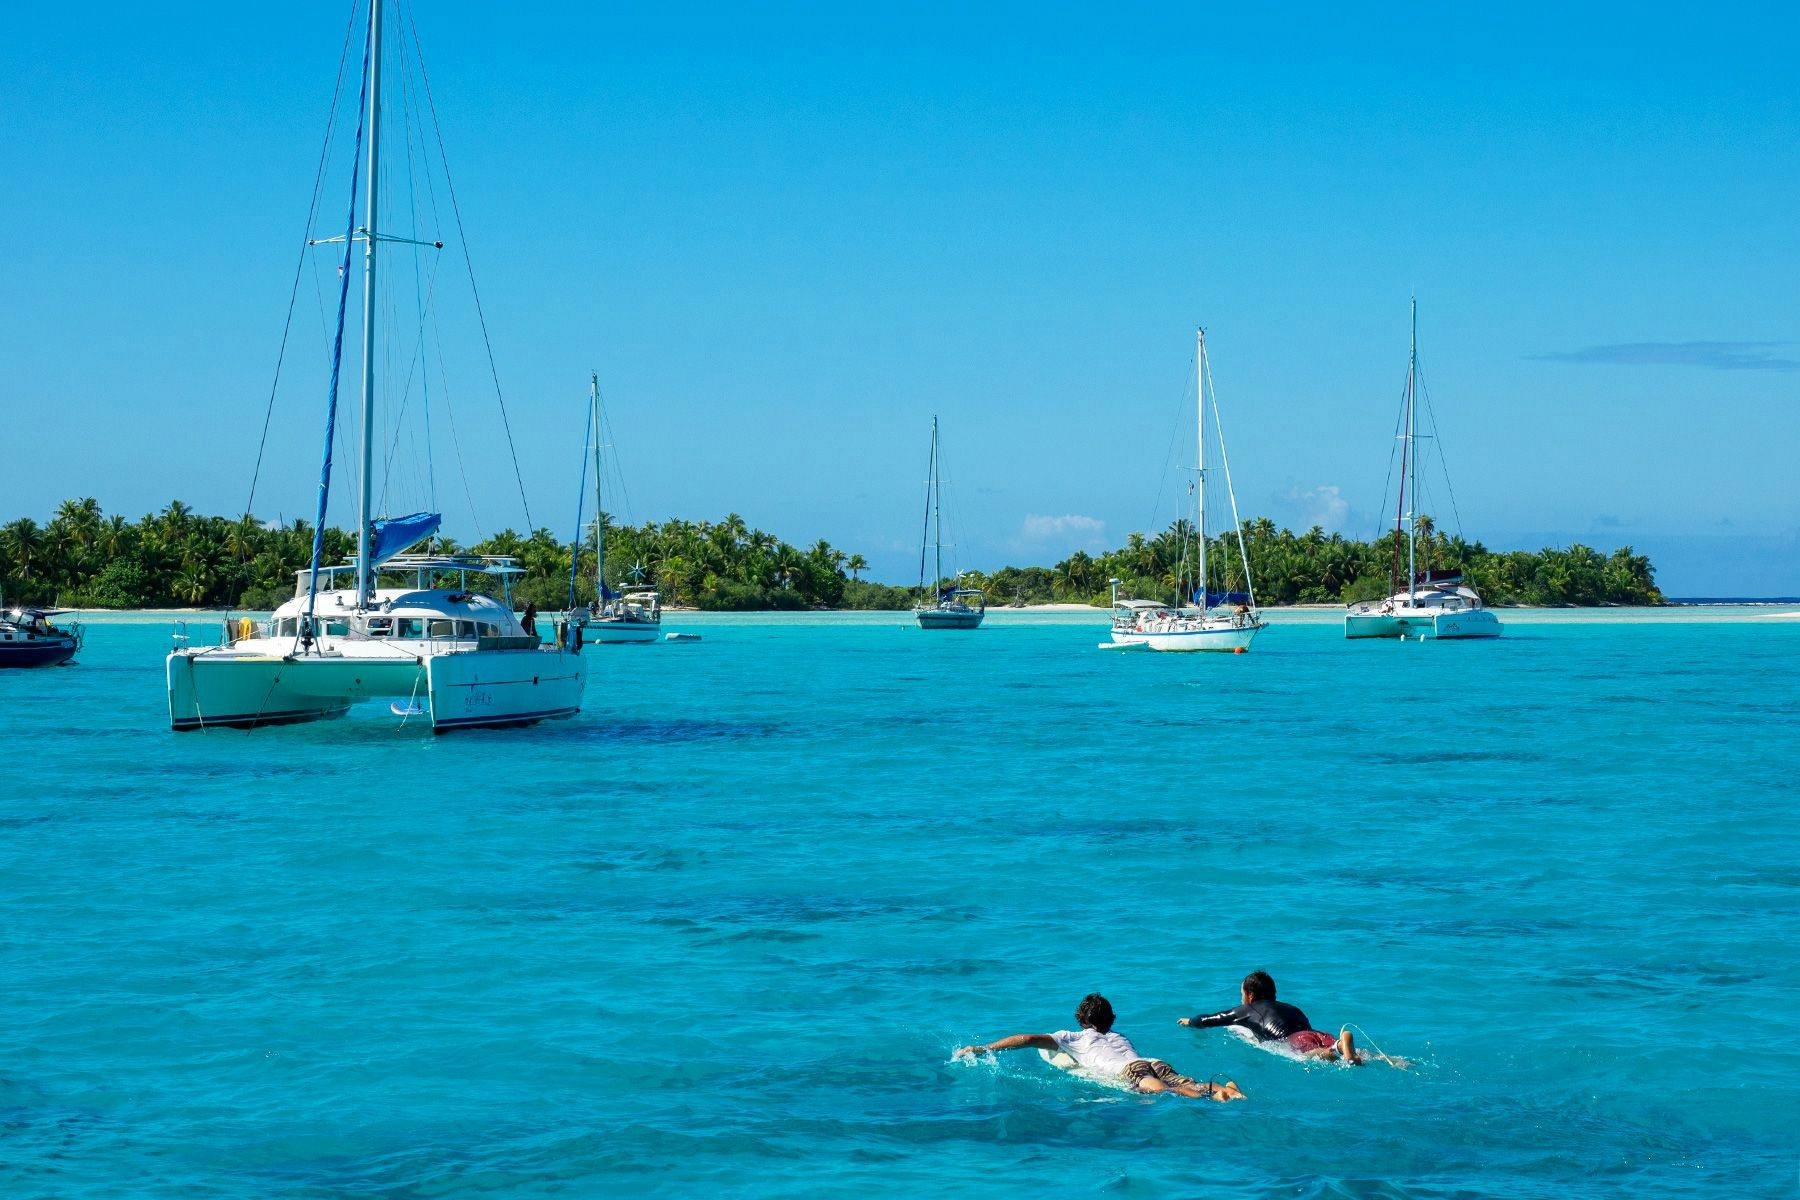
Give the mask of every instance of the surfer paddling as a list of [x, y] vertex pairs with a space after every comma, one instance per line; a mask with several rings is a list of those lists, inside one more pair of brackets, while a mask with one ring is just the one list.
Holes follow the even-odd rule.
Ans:
[[1266, 972], [1254, 971], [1245, 977], [1241, 986], [1242, 1005], [1214, 1014], [1179, 1019], [1179, 1024], [1199, 1029], [1226, 1027], [1242, 1027], [1260, 1043], [1282, 1043], [1302, 1057], [1327, 1062], [1341, 1061], [1353, 1066], [1375, 1059], [1401, 1069], [1410, 1065], [1407, 1060], [1358, 1049], [1348, 1026], [1343, 1027], [1337, 1037], [1314, 1029], [1299, 1007], [1276, 1000], [1276, 984]]
[[1140, 1056], [1127, 1038], [1113, 1029], [1115, 1017], [1109, 1001], [1097, 992], [1084, 997], [1074, 1014], [1078, 1028], [1049, 1034], [1018, 1034], [983, 1045], [964, 1046], [955, 1054], [976, 1056], [1003, 1051], [1029, 1048], [1065, 1054], [1086, 1072], [1120, 1079], [1135, 1091], [1145, 1094], [1171, 1092], [1189, 1098], [1208, 1098], [1223, 1102], [1245, 1097], [1232, 1081], [1221, 1085], [1201, 1084], [1175, 1071], [1166, 1061]]

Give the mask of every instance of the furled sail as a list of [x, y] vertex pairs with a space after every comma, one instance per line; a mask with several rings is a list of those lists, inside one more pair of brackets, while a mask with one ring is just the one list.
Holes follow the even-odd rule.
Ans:
[[416, 513], [406, 516], [378, 519], [371, 522], [371, 562], [378, 566], [419, 542], [433, 535], [441, 525], [441, 513]]

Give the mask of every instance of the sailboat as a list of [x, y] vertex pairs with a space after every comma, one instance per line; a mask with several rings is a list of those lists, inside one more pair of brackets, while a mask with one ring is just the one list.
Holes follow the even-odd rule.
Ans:
[[[942, 517], [938, 418], [934, 415], [932, 423], [930, 462], [926, 499], [925, 532], [922, 536], [919, 599], [913, 611], [920, 628], [930, 630], [971, 630], [979, 627], [985, 614], [985, 595], [981, 589], [962, 587], [959, 575], [956, 583], [945, 585], [942, 560]], [[933, 549], [934, 573], [928, 586], [925, 576], [927, 545]]]
[[605, 564], [601, 420], [601, 402], [597, 384], [597, 373], [592, 373], [590, 383], [590, 414], [592, 426], [596, 516], [595, 532], [596, 544], [596, 609], [585, 628], [586, 638], [602, 644], [654, 643], [661, 635], [660, 593], [653, 587], [629, 584], [616, 593], [605, 584], [604, 569]]
[[[219, 646], [192, 647], [181, 637], [165, 661], [169, 719], [174, 730], [273, 725], [339, 716], [365, 697], [405, 697], [395, 713], [428, 711], [433, 731], [526, 723], [578, 713], [586, 678], [586, 662], [565, 623], [550, 646], [512, 611], [510, 584], [521, 571], [509, 557], [404, 552], [435, 534], [442, 520], [435, 511], [381, 519], [373, 512], [373, 467], [379, 456], [374, 424], [379, 305], [376, 288], [379, 245], [412, 240], [380, 231], [383, 0], [370, 0], [359, 143], [366, 144], [366, 197], [360, 227], [357, 223], [355, 166], [345, 235], [342, 265], [336, 341], [311, 562], [297, 574], [295, 594], [262, 623], [244, 619], [234, 637]], [[355, 242], [363, 243], [363, 361], [357, 551], [353, 564], [321, 564], [330, 485], [332, 439], [352, 251]], [[500, 599], [470, 589], [470, 575], [497, 581]]]
[[[1394, 558], [1389, 580], [1390, 596], [1349, 605], [1345, 619], [1346, 639], [1385, 638], [1462, 639], [1497, 637], [1503, 629], [1500, 621], [1484, 605], [1479, 595], [1466, 584], [1461, 569], [1418, 569], [1418, 490], [1417, 409], [1418, 380], [1417, 307], [1415, 298], [1411, 307], [1411, 347], [1405, 392], [1400, 493], [1396, 503]], [[1400, 586], [1400, 539], [1404, 532], [1406, 557], [1405, 587]]]
[[[1204, 330], [1197, 330], [1196, 386], [1197, 452], [1194, 523], [1196, 549], [1194, 587], [1187, 604], [1120, 598], [1118, 580], [1112, 580], [1112, 615], [1110, 648], [1173, 652], [1196, 651], [1246, 652], [1263, 626], [1258, 612], [1236, 504], [1215, 393], [1210, 406], [1220, 454], [1220, 470], [1224, 476], [1243, 579], [1243, 590], [1213, 590], [1208, 551], [1207, 479], [1215, 469], [1208, 466], [1206, 429], [1211, 376]], [[1229, 561], [1223, 573], [1230, 574]]]

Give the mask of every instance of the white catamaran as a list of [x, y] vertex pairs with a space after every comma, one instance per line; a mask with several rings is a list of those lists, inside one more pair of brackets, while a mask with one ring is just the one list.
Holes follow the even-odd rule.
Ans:
[[[1140, 649], [1169, 652], [1196, 651], [1244, 652], [1264, 625], [1258, 613], [1233, 488], [1203, 329], [1197, 331], [1196, 373], [1197, 453], [1194, 523], [1196, 548], [1195, 585], [1188, 604], [1119, 598], [1117, 579], [1112, 584], [1111, 643], [1102, 643], [1105, 648]], [[1206, 483], [1213, 470], [1207, 466], [1207, 394], [1212, 393], [1211, 413], [1219, 444], [1220, 468], [1224, 476], [1245, 590], [1213, 591], [1209, 569]]]
[[[934, 415], [932, 423], [931, 450], [926, 502], [926, 530], [922, 536], [919, 599], [913, 611], [919, 627], [928, 630], [967, 630], [979, 628], [985, 614], [985, 596], [981, 589], [961, 587], [960, 574], [956, 584], [945, 585], [942, 558], [942, 517], [938, 419]], [[929, 586], [925, 577], [927, 544], [933, 548], [934, 574]]]
[[606, 585], [604, 577], [605, 552], [604, 541], [603, 474], [601, 401], [595, 372], [591, 377], [590, 406], [593, 446], [593, 468], [595, 473], [596, 609], [585, 628], [586, 639], [603, 644], [655, 643], [661, 635], [661, 609], [659, 592], [655, 588], [641, 585], [623, 587], [616, 594]]
[[[343, 242], [336, 361], [340, 361], [353, 243], [363, 243], [363, 358], [357, 552], [354, 564], [321, 565], [328, 502], [337, 369], [333, 374], [311, 565], [298, 573], [296, 594], [263, 622], [239, 621], [224, 645], [200, 648], [179, 643], [165, 661], [170, 725], [175, 730], [269, 725], [334, 717], [368, 697], [406, 697], [393, 710], [411, 715], [422, 699], [434, 730], [516, 724], [575, 714], [580, 709], [587, 663], [560, 622], [555, 643], [548, 646], [511, 611], [510, 581], [520, 570], [506, 557], [401, 553], [436, 533], [441, 518], [435, 512], [378, 520], [372, 506], [373, 467], [378, 455], [374, 424], [378, 321], [377, 250], [382, 243], [413, 241], [380, 231], [383, 0], [370, 0], [359, 141], [366, 142], [366, 196], [362, 224], [356, 222], [357, 176], [352, 172], [349, 216]], [[471, 574], [499, 581], [501, 601], [469, 589]], [[380, 586], [383, 574], [399, 578], [403, 586]], [[338, 575], [352, 575], [349, 587], [338, 585]]]
[[[1396, 506], [1394, 559], [1389, 582], [1390, 596], [1350, 605], [1345, 616], [1345, 637], [1352, 639], [1383, 638], [1454, 639], [1499, 637], [1503, 626], [1472, 588], [1466, 585], [1461, 569], [1419, 570], [1417, 563], [1418, 486], [1417, 411], [1418, 381], [1417, 310], [1416, 299], [1412, 302], [1410, 359], [1404, 398], [1404, 431], [1401, 441], [1400, 493]], [[1404, 530], [1406, 551], [1406, 585], [1400, 588], [1400, 537]]]

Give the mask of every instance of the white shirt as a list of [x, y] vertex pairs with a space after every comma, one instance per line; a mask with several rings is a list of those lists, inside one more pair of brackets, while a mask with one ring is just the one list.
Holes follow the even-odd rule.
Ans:
[[1070, 1056], [1083, 1070], [1106, 1075], [1122, 1075], [1129, 1064], [1141, 1058], [1127, 1038], [1115, 1031], [1101, 1032], [1086, 1028], [1073, 1031], [1061, 1031], [1051, 1034], [1059, 1049]]

